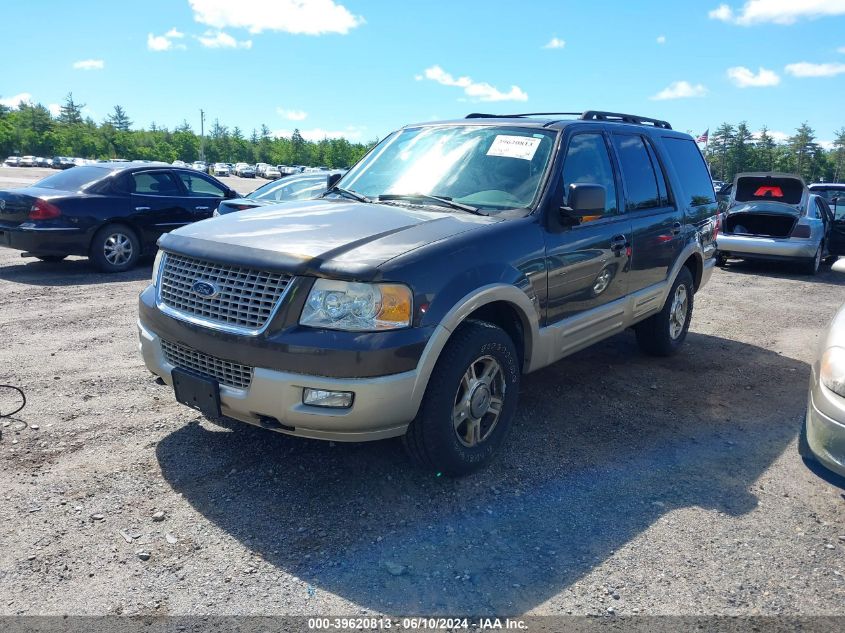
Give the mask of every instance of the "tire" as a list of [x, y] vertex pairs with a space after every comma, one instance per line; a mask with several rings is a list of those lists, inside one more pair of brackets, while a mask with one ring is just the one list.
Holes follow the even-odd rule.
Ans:
[[824, 244], [820, 244], [816, 252], [815, 256], [803, 264], [802, 269], [805, 274], [812, 276], [817, 274], [821, 265], [824, 246]]
[[117, 224], [110, 224], [99, 229], [92, 240], [89, 257], [96, 267], [102, 272], [111, 273], [123, 272], [129, 270], [135, 266], [141, 254], [140, 242], [134, 231], [125, 225]]
[[[456, 330], [442, 352], [431, 375], [421, 407], [402, 441], [411, 459], [424, 469], [454, 477], [467, 475], [485, 466], [494, 456], [508, 435], [516, 409], [521, 373], [517, 352], [513, 341], [501, 328], [485, 322], [467, 321]], [[498, 417], [494, 418], [498, 400]], [[489, 371], [490, 375], [485, 382], [484, 377]]]
[[64, 255], [40, 255], [35, 257], [39, 260], [48, 263], [57, 263], [62, 261], [68, 256]]
[[661, 311], [636, 325], [635, 330], [637, 341], [642, 351], [649, 355], [664, 357], [674, 355], [681, 347], [687, 335], [693, 311], [694, 295], [692, 274], [685, 265], [680, 271], [672, 286]]
[[728, 260], [728, 256], [721, 252], [716, 252], [716, 265], [719, 267], [726, 267]]

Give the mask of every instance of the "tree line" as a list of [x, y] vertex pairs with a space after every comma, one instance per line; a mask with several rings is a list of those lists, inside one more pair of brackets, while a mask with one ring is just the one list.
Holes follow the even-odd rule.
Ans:
[[[238, 126], [230, 128], [214, 120], [205, 139], [201, 138], [186, 121], [172, 130], [152, 124], [146, 129], [133, 129], [132, 122], [124, 108], [118, 104], [99, 125], [90, 117], [83, 117], [84, 104], [75, 101], [71, 92], [55, 117], [42, 104], [21, 102], [15, 109], [0, 104], [0, 155], [73, 156], [89, 158], [120, 158], [154, 160], [172, 162], [177, 159], [189, 162], [205, 157], [208, 162], [236, 162], [302, 165], [346, 168], [355, 163], [377, 140], [367, 144], [353, 143], [343, 138], [308, 141], [296, 129], [289, 138], [274, 138], [266, 124], [252, 130], [248, 137]], [[722, 123], [710, 136], [705, 152], [713, 178], [730, 182], [737, 173], [749, 171], [779, 171], [800, 174], [807, 182], [845, 180], [845, 128], [837, 130], [832, 149], [824, 149], [818, 142], [815, 131], [805, 121], [784, 141], [776, 140], [765, 126], [758, 135], [754, 135], [744, 120], [738, 124]]]
[[64, 156], [104, 159], [113, 158], [139, 159], [172, 162], [179, 159], [188, 162], [199, 160], [203, 154], [207, 162], [237, 162], [319, 166], [346, 168], [355, 163], [376, 141], [367, 144], [353, 143], [343, 138], [310, 141], [303, 138], [298, 130], [294, 130], [290, 138], [275, 138], [266, 124], [247, 135], [237, 126], [230, 128], [215, 120], [203, 139], [186, 121], [172, 130], [152, 123], [148, 129], [133, 129], [133, 124], [125, 109], [118, 104], [100, 124], [82, 114], [85, 104], [75, 101], [71, 92], [55, 117], [43, 104], [22, 102], [14, 109], [0, 104], [0, 158], [11, 155]]
[[832, 149], [824, 149], [818, 142], [815, 131], [807, 122], [802, 123], [791, 136], [780, 142], [774, 138], [765, 125], [757, 136], [749, 130], [747, 122], [743, 121], [736, 125], [722, 123], [710, 136], [705, 153], [714, 179], [732, 181], [737, 173], [753, 171], [777, 171], [801, 175], [807, 182], [838, 182], [845, 178], [845, 127], [836, 131]]

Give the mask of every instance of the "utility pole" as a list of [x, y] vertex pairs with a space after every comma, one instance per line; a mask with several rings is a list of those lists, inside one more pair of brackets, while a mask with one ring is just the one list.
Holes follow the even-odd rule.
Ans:
[[201, 139], [200, 156], [200, 160], [204, 162], [205, 161], [204, 146], [204, 110], [200, 108], [201, 122]]

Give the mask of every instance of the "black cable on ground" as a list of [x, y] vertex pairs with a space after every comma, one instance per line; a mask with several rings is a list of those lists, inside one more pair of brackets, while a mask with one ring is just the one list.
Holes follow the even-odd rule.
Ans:
[[4, 412], [0, 411], [0, 418], [10, 417], [16, 414], [22, 410], [26, 405], [26, 397], [24, 392], [21, 388], [11, 385], [0, 384], [0, 389], [6, 389], [13, 390], [19, 393], [21, 398], [22, 402], [18, 408], [10, 412]]

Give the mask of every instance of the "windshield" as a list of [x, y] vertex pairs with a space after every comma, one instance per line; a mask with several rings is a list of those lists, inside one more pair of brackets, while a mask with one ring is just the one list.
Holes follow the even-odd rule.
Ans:
[[94, 166], [77, 166], [65, 171], [49, 176], [38, 182], [33, 185], [40, 188], [44, 188], [65, 191], [78, 191], [86, 186], [107, 176], [112, 173], [112, 169]]
[[504, 210], [530, 207], [535, 200], [550, 160], [556, 132], [540, 129], [502, 126], [451, 125], [403, 129], [391, 135], [375, 148], [339, 182], [338, 186], [376, 200], [381, 195], [402, 196], [436, 196], [494, 213]]

